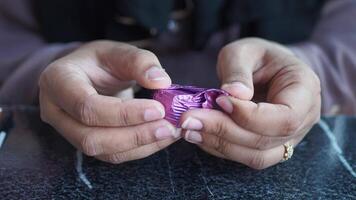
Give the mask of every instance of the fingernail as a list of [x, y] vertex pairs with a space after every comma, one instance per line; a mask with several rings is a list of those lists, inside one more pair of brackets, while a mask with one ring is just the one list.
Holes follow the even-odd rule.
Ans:
[[153, 81], [160, 81], [168, 78], [168, 77], [166, 73], [163, 68], [157, 67], [158, 66], [154, 66], [152, 67], [146, 71], [146, 78]]
[[178, 138], [180, 136], [180, 132], [176, 132], [178, 131], [176, 130], [172, 127], [168, 126], [161, 126], [163, 127], [159, 127], [155, 132], [155, 137], [159, 140], [161, 140], [171, 138]]
[[253, 94], [252, 95], [252, 90], [244, 84], [240, 82], [234, 82], [232, 83], [228, 83], [224, 84], [221, 88], [226, 91], [233, 96], [234, 96], [241, 99], [247, 100], [251, 99]]
[[231, 100], [230, 101], [229, 97], [225, 96], [221, 96], [216, 99], [216, 103], [226, 112], [230, 114], [233, 112], [233, 106]]
[[202, 137], [200, 133], [196, 131], [192, 131], [188, 130], [185, 135], [185, 140], [191, 143], [201, 143], [202, 141]]
[[182, 124], [182, 128], [192, 130], [201, 130], [203, 127], [203, 125], [201, 121], [197, 119], [192, 117], [188, 117]]
[[147, 121], [151, 121], [161, 119], [164, 117], [164, 111], [162, 109], [158, 108], [149, 108], [144, 111], [144, 120]]

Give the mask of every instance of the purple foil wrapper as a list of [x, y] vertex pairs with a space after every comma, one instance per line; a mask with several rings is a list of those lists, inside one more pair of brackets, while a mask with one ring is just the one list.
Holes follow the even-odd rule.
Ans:
[[221, 95], [229, 95], [228, 93], [222, 90], [218, 89], [213, 89], [201, 88], [193, 86], [182, 86], [173, 84], [170, 88], [164, 89], [155, 90], [153, 95], [153, 99], [159, 101], [164, 105], [165, 109], [165, 119], [167, 120], [177, 127], [178, 127], [180, 118], [182, 114], [188, 110], [193, 109], [201, 108], [212, 109], [219, 109], [219, 107], [216, 103], [215, 99]]

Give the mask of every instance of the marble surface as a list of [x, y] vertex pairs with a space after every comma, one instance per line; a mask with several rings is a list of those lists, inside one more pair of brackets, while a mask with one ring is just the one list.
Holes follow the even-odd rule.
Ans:
[[289, 161], [261, 171], [254, 170], [242, 165], [210, 156], [193, 145], [182, 141], [178, 142], [166, 149], [144, 159], [118, 165], [108, 164], [83, 155], [78, 152], [57, 133], [39, 120], [37, 107], [13, 107], [5, 109], [1, 117], [0, 126], [5, 130], [4, 139], [0, 146], [0, 199], [149, 199], [356, 199], [356, 118], [342, 116], [331, 118], [324, 118], [311, 131], [295, 150], [293, 158]]

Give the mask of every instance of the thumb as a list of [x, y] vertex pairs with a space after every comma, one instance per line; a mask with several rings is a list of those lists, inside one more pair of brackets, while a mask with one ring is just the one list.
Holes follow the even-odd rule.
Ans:
[[218, 64], [217, 68], [219, 77], [222, 83], [221, 89], [225, 90], [231, 95], [242, 100], [251, 100], [253, 96], [254, 92], [253, 79], [253, 74], [256, 58], [252, 58], [256, 55], [252, 54], [251, 56], [246, 48], [241, 48], [239, 43], [233, 43], [226, 46], [220, 51], [218, 59]]
[[101, 55], [101, 61], [106, 68], [108, 68], [111, 73], [120, 80], [125, 81], [129, 81], [133, 80], [143, 87], [150, 89], [168, 88], [171, 84], [171, 80], [169, 76], [161, 66], [159, 61], [157, 57], [150, 51], [138, 48], [131, 45], [117, 42], [103, 42], [98, 49], [102, 51], [100, 55]]

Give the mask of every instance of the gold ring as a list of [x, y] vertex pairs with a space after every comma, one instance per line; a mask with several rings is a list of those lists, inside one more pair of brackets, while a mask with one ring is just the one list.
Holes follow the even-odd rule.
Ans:
[[292, 145], [288, 142], [283, 145], [284, 147], [284, 152], [282, 160], [279, 162], [283, 162], [288, 160], [292, 157], [294, 150], [293, 145]]

